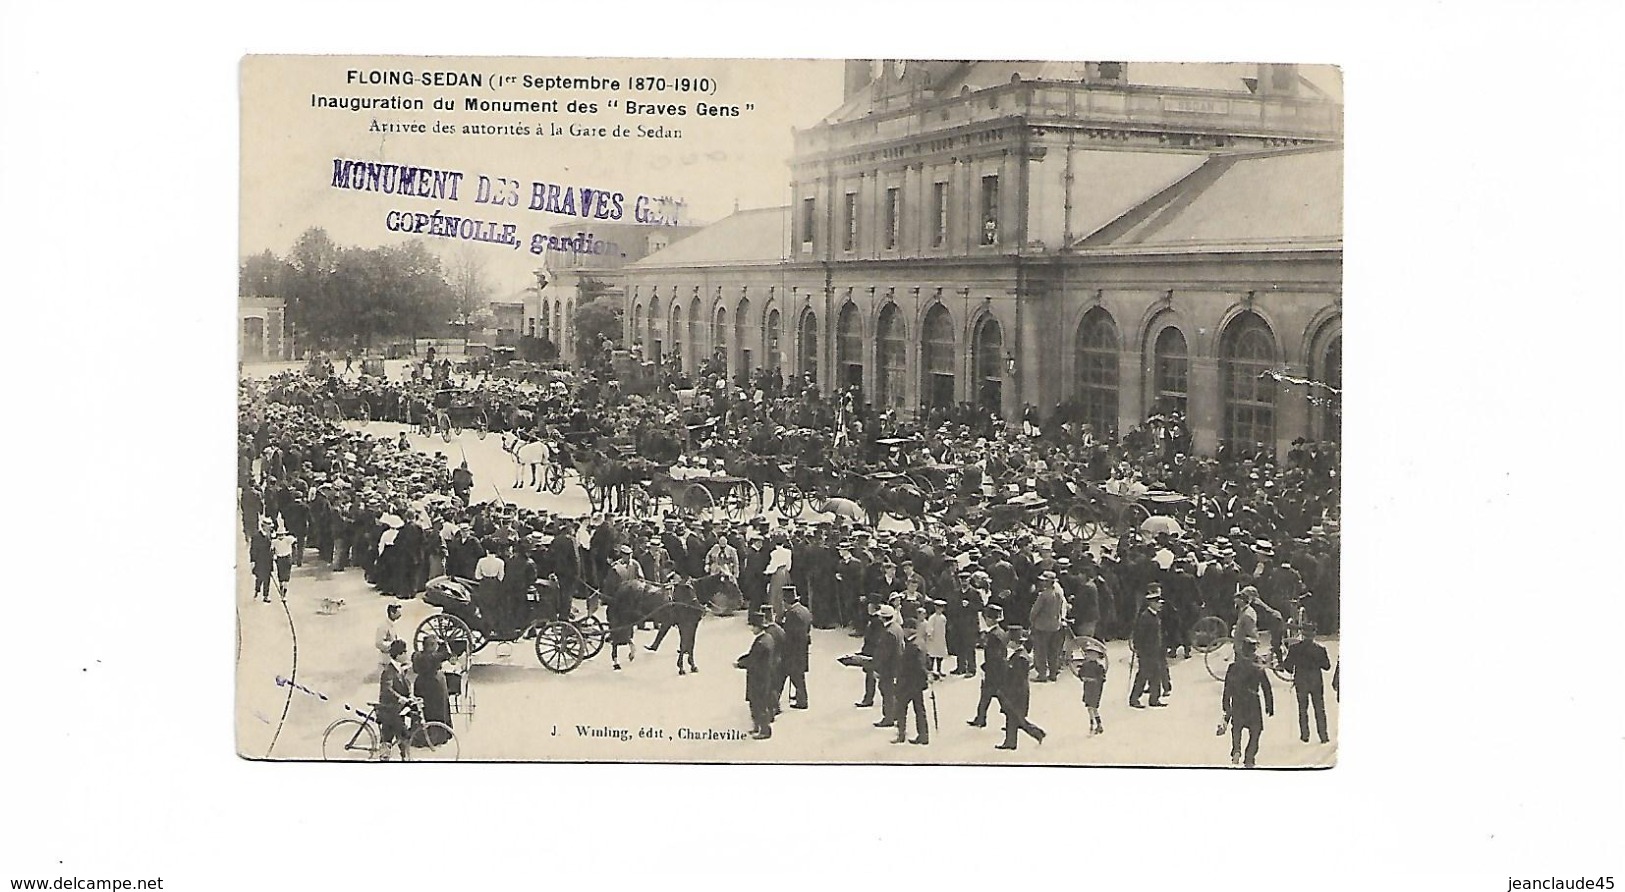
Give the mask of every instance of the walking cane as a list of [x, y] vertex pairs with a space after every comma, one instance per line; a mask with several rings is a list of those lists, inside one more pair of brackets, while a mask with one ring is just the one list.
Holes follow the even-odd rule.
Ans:
[[932, 710], [933, 728], [940, 733], [940, 725], [938, 717], [937, 703], [934, 690], [934, 685], [928, 685], [928, 689], [931, 697]]

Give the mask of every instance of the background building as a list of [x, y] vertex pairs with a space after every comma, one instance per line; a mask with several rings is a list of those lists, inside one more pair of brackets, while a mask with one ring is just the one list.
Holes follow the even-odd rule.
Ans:
[[256, 297], [242, 296], [238, 298], [240, 323], [239, 336], [239, 360], [250, 362], [266, 360], [281, 360], [291, 358], [291, 349], [285, 336], [284, 298], [258, 296]]
[[908, 413], [938, 404], [970, 402], [1013, 416], [1031, 404], [1047, 416], [1066, 406], [1102, 429], [1127, 429], [1159, 410], [1183, 410], [1203, 453], [1225, 440], [1285, 447], [1296, 437], [1336, 438], [1340, 433], [1334, 392], [1295, 379], [1341, 387], [1342, 112], [1333, 71], [1300, 72], [1297, 66], [1145, 66], [1166, 83], [1138, 83], [1125, 63], [849, 61], [845, 103], [819, 125], [797, 133], [786, 207], [740, 212], [625, 267], [626, 337], [680, 356], [685, 368], [720, 347], [733, 370], [778, 367], [787, 374], [813, 373], [824, 390], [858, 384], [869, 402]]
[[[652, 226], [633, 223], [608, 223], [597, 221], [555, 225], [546, 231], [557, 242], [544, 253], [542, 270], [548, 285], [539, 291], [532, 290], [533, 307], [527, 312], [534, 324], [534, 335], [549, 338], [558, 346], [564, 359], [574, 361], [573, 311], [584, 302], [606, 295], [613, 300], [624, 301], [626, 267], [701, 230], [699, 225]], [[681, 220], [681, 201], [675, 206]]]

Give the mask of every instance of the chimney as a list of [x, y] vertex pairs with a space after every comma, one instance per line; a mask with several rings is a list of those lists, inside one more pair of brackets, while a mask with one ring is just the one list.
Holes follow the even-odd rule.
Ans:
[[843, 100], [848, 99], [868, 85], [871, 80], [871, 66], [872, 60], [849, 59], [844, 62], [844, 79]]
[[1258, 69], [1258, 76], [1256, 92], [1260, 95], [1287, 96], [1300, 95], [1298, 66], [1294, 64], [1259, 64]]

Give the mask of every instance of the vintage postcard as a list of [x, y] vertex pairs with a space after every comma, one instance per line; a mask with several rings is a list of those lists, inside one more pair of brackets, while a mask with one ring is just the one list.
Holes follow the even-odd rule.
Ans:
[[1339, 734], [1343, 115], [1341, 73], [1330, 65], [1111, 61], [793, 60], [248, 56], [241, 65], [236, 742], [240, 756], [272, 760], [1063, 764], [1305, 768], [1333, 766]]

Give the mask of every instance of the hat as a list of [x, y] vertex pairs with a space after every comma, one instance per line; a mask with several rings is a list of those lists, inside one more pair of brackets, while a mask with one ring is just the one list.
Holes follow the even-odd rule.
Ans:
[[624, 544], [619, 547], [619, 553], [625, 555], [629, 555], [633, 553], [633, 549], [630, 545]]
[[1163, 596], [1160, 590], [1156, 589], [1152, 589], [1145, 594], [1143, 600], [1148, 602], [1153, 601], [1163, 601]]
[[897, 611], [890, 604], [881, 604], [875, 609], [875, 614], [881, 618], [889, 620], [893, 618], [897, 615]]

